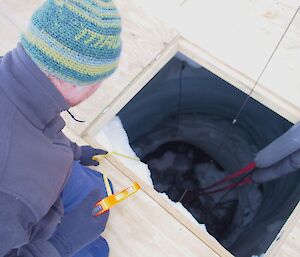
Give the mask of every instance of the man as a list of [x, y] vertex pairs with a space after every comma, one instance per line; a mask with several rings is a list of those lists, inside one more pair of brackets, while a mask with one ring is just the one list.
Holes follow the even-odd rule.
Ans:
[[121, 48], [120, 34], [121, 30], [121, 20], [115, 6], [111, 0], [49, 0], [33, 14], [29, 27], [21, 36], [21, 41], [16, 48], [0, 59], [0, 230], [0, 256], [49, 257], [69, 256], [84, 257], [108, 257], [108, 245], [100, 235], [104, 229], [108, 216], [108, 212], [96, 218], [92, 216], [92, 211], [97, 201], [104, 198], [106, 194], [102, 176], [81, 165], [97, 165], [92, 159], [93, 155], [106, 153], [105, 151], [85, 146], [81, 148], [67, 139], [61, 131], [65, 125], [60, 113], [81, 102], [97, 90], [104, 79], [113, 73], [117, 66]]

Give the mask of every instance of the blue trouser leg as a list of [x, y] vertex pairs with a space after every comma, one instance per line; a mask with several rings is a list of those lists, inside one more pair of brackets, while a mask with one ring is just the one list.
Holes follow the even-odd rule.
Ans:
[[[66, 213], [70, 212], [73, 209], [82, 201], [86, 198], [91, 191], [98, 189], [100, 193], [102, 199], [107, 196], [105, 185], [101, 174], [81, 165], [77, 162], [74, 162], [71, 176], [63, 191], [61, 195], [64, 207]], [[108, 257], [109, 253], [109, 248], [107, 243], [104, 238], [100, 237], [98, 239], [74, 255], [74, 257]]]

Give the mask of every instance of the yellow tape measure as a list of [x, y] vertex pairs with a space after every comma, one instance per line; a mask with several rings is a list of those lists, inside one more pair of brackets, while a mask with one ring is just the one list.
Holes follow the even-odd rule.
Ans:
[[98, 216], [102, 214], [126, 199], [140, 190], [140, 187], [138, 183], [134, 182], [131, 186], [123, 190], [116, 194], [112, 194], [102, 200], [97, 203], [93, 211], [93, 215], [96, 216]]
[[[103, 174], [103, 177], [106, 188], [107, 194], [108, 196], [97, 203], [96, 204], [93, 213], [94, 216], [98, 216], [102, 214], [118, 204], [131, 196], [141, 189], [140, 185], [136, 182], [133, 182], [133, 184], [116, 194], [113, 194], [112, 191], [109, 181], [106, 175]], [[109, 155], [115, 154], [122, 157], [137, 161], [139, 161], [139, 159], [130, 157], [125, 155], [114, 152], [107, 153], [109, 154], [98, 156], [94, 156], [93, 159], [94, 160], [98, 161], [100, 163], [101, 160], [105, 158]]]

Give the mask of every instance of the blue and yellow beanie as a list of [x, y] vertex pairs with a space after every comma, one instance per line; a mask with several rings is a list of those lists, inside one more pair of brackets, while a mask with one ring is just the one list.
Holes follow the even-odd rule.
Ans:
[[43, 71], [48, 74], [78, 86], [88, 85], [104, 79], [113, 73], [117, 67], [121, 50], [121, 41], [120, 37], [121, 29], [121, 19], [117, 9], [111, 0], [47, 0], [42, 7], [37, 10], [33, 15], [28, 30], [21, 35], [21, 42], [26, 52], [39, 67]]

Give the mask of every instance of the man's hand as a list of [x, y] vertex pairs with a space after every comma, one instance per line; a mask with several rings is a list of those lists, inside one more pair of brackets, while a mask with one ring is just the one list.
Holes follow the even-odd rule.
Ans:
[[107, 151], [100, 149], [96, 149], [88, 145], [84, 146], [82, 146], [81, 149], [80, 164], [84, 165], [85, 166], [98, 166], [99, 164], [97, 161], [92, 159], [94, 155], [104, 155], [108, 153]]
[[105, 227], [108, 217], [108, 212], [104, 213], [96, 218], [91, 214], [97, 201], [99, 201], [100, 193], [95, 191], [87, 196], [85, 200], [76, 208], [72, 211], [67, 214], [63, 217], [61, 222], [53, 236], [48, 241], [55, 247], [62, 257], [68, 257], [72, 256], [77, 252], [89, 244], [97, 239], [103, 231]]

